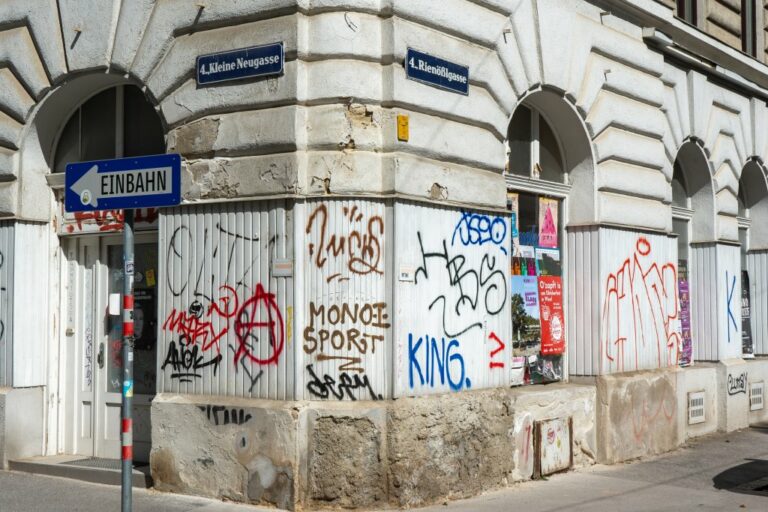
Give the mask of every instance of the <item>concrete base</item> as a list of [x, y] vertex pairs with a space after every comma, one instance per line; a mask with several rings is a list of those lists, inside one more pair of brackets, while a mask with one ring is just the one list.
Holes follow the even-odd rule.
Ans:
[[511, 481], [531, 478], [533, 459], [533, 422], [544, 419], [573, 417], [574, 465], [593, 464], [595, 449], [595, 390], [594, 386], [555, 385], [516, 389], [498, 389], [380, 402], [280, 402], [217, 397], [159, 394], [153, 402], [153, 448], [151, 456], [152, 475], [156, 489], [215, 497], [292, 509], [340, 508], [411, 507], [469, 496], [508, 485]]
[[742, 359], [730, 359], [716, 363], [718, 380], [718, 430], [722, 432], [728, 432], [749, 427], [749, 380], [748, 363]]
[[[724, 389], [718, 384], [717, 369], [715, 365], [698, 365], [683, 369], [680, 375], [681, 389], [681, 394], [678, 400], [679, 406], [679, 420], [684, 430], [686, 438], [693, 438], [713, 433], [718, 430], [719, 418], [718, 395]], [[689, 425], [688, 412], [688, 393], [704, 392], [704, 421]]]
[[673, 450], [682, 443], [682, 430], [679, 419], [678, 410], [681, 369], [671, 368], [648, 372], [634, 372], [599, 377], [596, 379], [598, 396], [597, 411], [597, 459], [600, 463], [611, 464], [653, 454], [657, 454]]
[[31, 388], [0, 388], [0, 468], [8, 470], [8, 461], [12, 459], [23, 458], [42, 455], [43, 445], [43, 388], [39, 387]]
[[749, 384], [763, 382], [764, 404], [762, 409], [748, 412], [748, 420], [750, 425], [755, 425], [768, 423], [768, 357], [760, 357], [746, 361], [746, 370], [748, 374], [748, 378]]

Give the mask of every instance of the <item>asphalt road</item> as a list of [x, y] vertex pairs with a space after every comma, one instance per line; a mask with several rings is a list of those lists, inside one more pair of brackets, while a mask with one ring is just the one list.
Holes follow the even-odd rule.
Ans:
[[[32, 475], [25, 473], [0, 471], [0, 512], [105, 512], [120, 511], [121, 505], [120, 487], [88, 483], [62, 478]], [[274, 509], [247, 506], [195, 497], [178, 495], [136, 488], [133, 493], [133, 512], [247, 512], [266, 511], [275, 512]]]
[[[546, 512], [565, 511], [732, 511], [768, 511], [768, 429], [754, 428], [734, 433], [714, 435], [692, 441], [680, 450], [652, 459], [614, 466], [598, 466], [549, 477], [547, 481], [528, 482], [468, 500], [456, 501], [427, 508], [423, 512], [444, 512], [467, 511], [479, 512], [502, 511]], [[0, 471], [0, 512], [75, 511], [89, 512], [117, 511], [121, 508], [119, 488], [58, 478]], [[142, 490], [134, 490], [134, 511], [139, 512], [251, 512], [270, 509], [244, 506], [199, 498]]]

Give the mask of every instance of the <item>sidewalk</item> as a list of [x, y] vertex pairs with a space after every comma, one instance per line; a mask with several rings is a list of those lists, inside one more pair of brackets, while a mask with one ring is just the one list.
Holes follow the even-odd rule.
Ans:
[[595, 466], [589, 469], [552, 476], [548, 481], [528, 482], [475, 498], [422, 509], [421, 512], [443, 512], [466, 511], [481, 512], [518, 510], [527, 512], [584, 511], [594, 512], [607, 511], [732, 511], [768, 511], [768, 428], [754, 428], [728, 434], [719, 434], [691, 441], [682, 449], [653, 459], [612, 466]]
[[[649, 460], [613, 466], [596, 466], [578, 471], [552, 476], [546, 481], [528, 482], [475, 498], [424, 508], [422, 512], [474, 511], [479, 512], [522, 510], [528, 512], [583, 511], [721, 511], [768, 510], [768, 428], [755, 428], [729, 434], [719, 434], [692, 441], [680, 450]], [[66, 479], [0, 471], [0, 512], [34, 512], [65, 511], [99, 512], [120, 510], [120, 488]], [[275, 509], [239, 505], [201, 498], [162, 493], [149, 490], [134, 490], [134, 512], [255, 512]]]

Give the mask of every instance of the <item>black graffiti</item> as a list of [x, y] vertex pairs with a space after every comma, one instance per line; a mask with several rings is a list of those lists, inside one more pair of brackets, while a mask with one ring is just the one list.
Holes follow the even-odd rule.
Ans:
[[729, 374], [727, 379], [728, 393], [730, 396], [742, 393], [747, 393], [747, 387], [748, 377], [747, 372], [744, 372], [739, 375], [735, 377], [733, 375]]
[[[259, 381], [263, 374], [264, 370], [259, 370], [259, 372], [254, 375], [246, 362], [247, 358], [243, 357], [244, 358], [240, 358], [240, 363], [248, 379], [249, 386], [248, 391], [250, 393]], [[237, 353], [237, 349], [231, 344], [227, 346], [233, 353]], [[235, 365], [235, 373], [238, 369], [238, 365]]]
[[247, 422], [252, 418], [251, 414], [246, 413], [244, 409], [240, 408], [240, 409], [235, 408], [229, 409], [225, 406], [214, 406], [208, 405], [206, 406], [197, 406], [201, 411], [206, 413], [207, 419], [217, 426], [231, 424], [242, 425]]
[[[205, 298], [211, 303], [213, 291], [219, 289], [215, 284], [217, 279], [216, 272], [226, 262], [226, 273], [222, 282], [220, 276], [217, 280], [224, 283], [235, 282], [238, 287], [248, 288], [245, 283], [259, 257], [259, 250], [248, 250], [244, 253], [252, 252], [252, 259], [240, 276], [232, 276], [235, 255], [243, 253], [243, 243], [257, 243], [260, 238], [256, 235], [248, 236], [231, 231], [217, 223], [212, 236], [207, 227], [203, 232], [203, 241], [202, 254], [207, 256], [210, 252], [210, 264], [206, 264], [206, 258], [196, 258], [196, 265], [192, 263], [194, 259], [190, 253], [194, 253], [193, 234], [189, 227], [183, 225], [176, 228], [170, 238], [166, 253], [167, 285], [170, 292], [177, 297], [183, 294], [194, 280], [193, 296]], [[206, 267], [212, 270], [208, 281], [203, 279]]]
[[[497, 257], [484, 254], [479, 271], [468, 266], [465, 256], [460, 254], [450, 255], [446, 240], [442, 240], [442, 252], [425, 252], [420, 231], [418, 237], [422, 260], [421, 265], [416, 269], [414, 282], [418, 285], [420, 274], [426, 280], [430, 279], [428, 260], [435, 259], [443, 263], [448, 276], [448, 285], [458, 296], [454, 302], [450, 301], [445, 294], [438, 295], [429, 305], [430, 310], [438, 303], [442, 305], [443, 331], [448, 338], [455, 338], [475, 328], [482, 328], [481, 321], [466, 321], [459, 329], [450, 329], [448, 315], [453, 313], [459, 318], [468, 308], [473, 313], [477, 312], [483, 290], [482, 305], [486, 313], [493, 316], [501, 312], [507, 300], [507, 284], [504, 271], [497, 268]], [[474, 319], [478, 315], [472, 315]]]
[[383, 395], [375, 393], [366, 374], [362, 376], [357, 375], [351, 376], [345, 372], [339, 374], [339, 379], [338, 383], [331, 375], [324, 375], [322, 381], [315, 373], [312, 364], [308, 364], [306, 368], [311, 378], [307, 384], [307, 389], [311, 395], [319, 398], [326, 399], [333, 395], [337, 400], [342, 400], [346, 397], [353, 401], [358, 400], [352, 392], [358, 389], [367, 389], [372, 400], [379, 400], [383, 399]]
[[192, 378], [200, 378], [203, 376], [199, 372], [204, 368], [209, 367], [213, 367], [213, 375], [215, 376], [222, 358], [221, 353], [206, 362], [204, 356], [200, 354], [200, 346], [194, 343], [186, 344], [184, 336], [180, 336], [178, 347], [175, 341], [170, 341], [166, 357], [160, 369], [165, 370], [166, 366], [170, 365], [173, 372], [170, 376], [171, 379], [179, 379], [179, 382], [192, 382]]

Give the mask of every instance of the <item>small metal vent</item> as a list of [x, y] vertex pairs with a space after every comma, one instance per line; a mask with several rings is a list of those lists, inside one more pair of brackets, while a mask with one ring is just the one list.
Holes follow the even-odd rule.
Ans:
[[764, 382], [754, 382], [750, 384], [749, 393], [750, 411], [762, 410], [764, 407]]
[[705, 413], [705, 394], [704, 390], [699, 392], [694, 392], [688, 393], [688, 424], [691, 425], [705, 422], [706, 418]]

